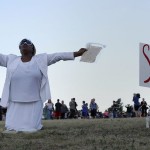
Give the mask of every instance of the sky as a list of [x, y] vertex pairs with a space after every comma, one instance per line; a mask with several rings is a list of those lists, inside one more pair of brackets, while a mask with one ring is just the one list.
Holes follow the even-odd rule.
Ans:
[[[71, 97], [75, 97], [78, 105], [78, 109], [81, 109], [82, 102], [84, 99], [88, 104], [93, 97], [96, 101], [99, 107], [99, 111], [103, 111], [112, 105], [112, 101], [121, 98], [124, 106], [127, 104], [132, 104], [133, 93], [141, 93], [141, 98], [145, 98], [148, 104], [150, 104], [150, 88], [139, 86], [139, 42], [150, 44], [150, 21], [149, 17], [150, 11], [150, 0], [81, 0], [29, 0], [24, 1], [16, 0], [0, 0], [0, 53], [5, 54], [12, 54], [21, 55], [17, 44], [24, 38], [30, 39], [34, 44], [37, 50], [37, 54], [43, 53], [68, 52], [78, 51], [81, 47], [85, 47], [88, 42], [99, 43], [106, 45], [106, 48], [103, 49], [95, 63], [90, 63], [80, 62], [80, 58], [77, 58], [73, 61], [61, 61], [53, 65], [49, 66], [48, 75], [50, 83], [52, 99], [53, 103], [56, 103], [57, 99], [64, 100], [68, 107]], [[2, 67], [0, 69], [0, 95], [2, 92], [6, 74], [6, 68]]]

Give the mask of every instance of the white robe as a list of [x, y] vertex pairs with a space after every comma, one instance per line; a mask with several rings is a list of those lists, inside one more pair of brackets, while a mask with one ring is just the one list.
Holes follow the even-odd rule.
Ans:
[[[64, 53], [45, 54], [41, 54], [34, 56], [35, 60], [37, 63], [43, 75], [41, 83], [40, 95], [43, 102], [44, 103], [47, 99], [51, 99], [50, 89], [49, 84], [47, 72], [48, 68], [48, 66], [53, 64], [61, 60], [74, 60], [74, 56], [72, 52], [66, 52]], [[0, 66], [7, 67], [7, 72], [5, 82], [1, 99], [0, 104], [1, 106], [6, 107], [9, 105], [9, 100], [10, 100], [9, 96], [10, 92], [10, 84], [11, 78], [14, 72], [17, 68], [20, 61], [20, 57], [15, 55], [4, 55], [0, 54]]]
[[74, 58], [73, 53], [68, 52], [70, 53], [62, 53], [48, 54], [42, 54], [35, 56], [34, 57], [39, 67], [39, 68], [43, 74], [43, 77], [41, 81], [41, 86], [40, 91], [41, 101], [29, 102], [14, 102], [10, 101], [10, 96], [9, 98], [10, 92], [10, 88], [11, 78], [17, 67], [19, 63], [20, 57], [19, 57], [15, 55], [4, 55], [0, 54], [0, 66], [2, 66], [7, 67], [7, 71], [5, 83], [3, 91], [2, 98], [0, 104], [1, 106], [5, 107], [7, 106], [6, 122], [5, 125], [6, 129], [10, 130], [23, 131], [30, 131], [30, 132], [39, 130], [42, 128], [41, 119], [42, 121], [43, 106], [43, 102], [50, 98], [51, 98], [47, 72], [47, 66], [48, 66], [57, 62], [61, 60], [73, 60]]
[[11, 101], [7, 109], [7, 112], [5, 126], [7, 130], [24, 131], [30, 132], [34, 132], [41, 129], [42, 128], [42, 124], [41, 121], [42, 121], [43, 105], [42, 101], [28, 102], [13, 102]]

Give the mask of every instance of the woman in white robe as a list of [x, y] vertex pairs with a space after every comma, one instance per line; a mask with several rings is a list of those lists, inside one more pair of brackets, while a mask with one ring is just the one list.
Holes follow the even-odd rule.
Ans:
[[0, 104], [2, 107], [7, 107], [6, 120], [5, 124], [6, 130], [5, 132], [19, 132], [17, 131], [34, 132], [40, 130], [42, 127], [41, 120], [42, 122], [43, 104], [47, 99], [51, 99], [50, 91], [47, 72], [48, 66], [57, 62], [61, 60], [74, 60], [74, 58], [82, 55], [86, 50], [85, 48], [81, 48], [79, 51], [75, 52], [56, 53], [52, 54], [43, 54], [35, 55], [36, 51], [34, 44], [28, 39], [24, 39], [20, 42], [19, 47], [22, 56], [10, 55], [4, 55], [0, 54], [0, 66], [7, 67], [7, 71], [5, 83]]

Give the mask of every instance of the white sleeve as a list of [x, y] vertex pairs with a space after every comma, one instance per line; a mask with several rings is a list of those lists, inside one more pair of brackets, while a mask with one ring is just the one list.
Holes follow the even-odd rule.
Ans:
[[8, 57], [8, 55], [6, 55], [0, 54], [0, 66], [7, 67]]
[[63, 61], [70, 60], [74, 60], [74, 56], [73, 52], [62, 52], [64, 53], [59, 53], [47, 54], [47, 64], [48, 66], [57, 62], [61, 60], [65, 60]]

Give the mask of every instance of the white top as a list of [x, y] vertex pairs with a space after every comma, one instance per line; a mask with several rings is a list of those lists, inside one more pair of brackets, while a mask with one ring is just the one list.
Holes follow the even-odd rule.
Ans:
[[[47, 54], [45, 53], [36, 55], [33, 57], [37, 64], [39, 68], [42, 73], [42, 78], [40, 92], [40, 96], [43, 103], [49, 99], [51, 99], [51, 95], [49, 82], [48, 77], [48, 66], [49, 66], [61, 60], [65, 61], [68, 60], [73, 60], [75, 59], [74, 54], [73, 52], [65, 52], [61, 53]], [[6, 77], [5, 81], [1, 98], [0, 105], [4, 107], [6, 107], [9, 105], [10, 97], [10, 84], [12, 76], [16, 70], [18, 66], [20, 63], [20, 56], [14, 55], [13, 54], [7, 55], [0, 54], [0, 66], [6, 67], [7, 69]]]
[[53, 109], [53, 103], [46, 103], [46, 105], [50, 111], [51, 110]]
[[24, 102], [30, 102], [37, 101], [41, 100], [40, 94], [40, 90], [42, 78], [42, 74], [34, 58], [32, 58], [31, 61], [27, 62], [22, 62], [20, 58], [20, 62], [17, 68], [13, 74], [11, 79], [10, 88], [10, 99], [11, 101]]

